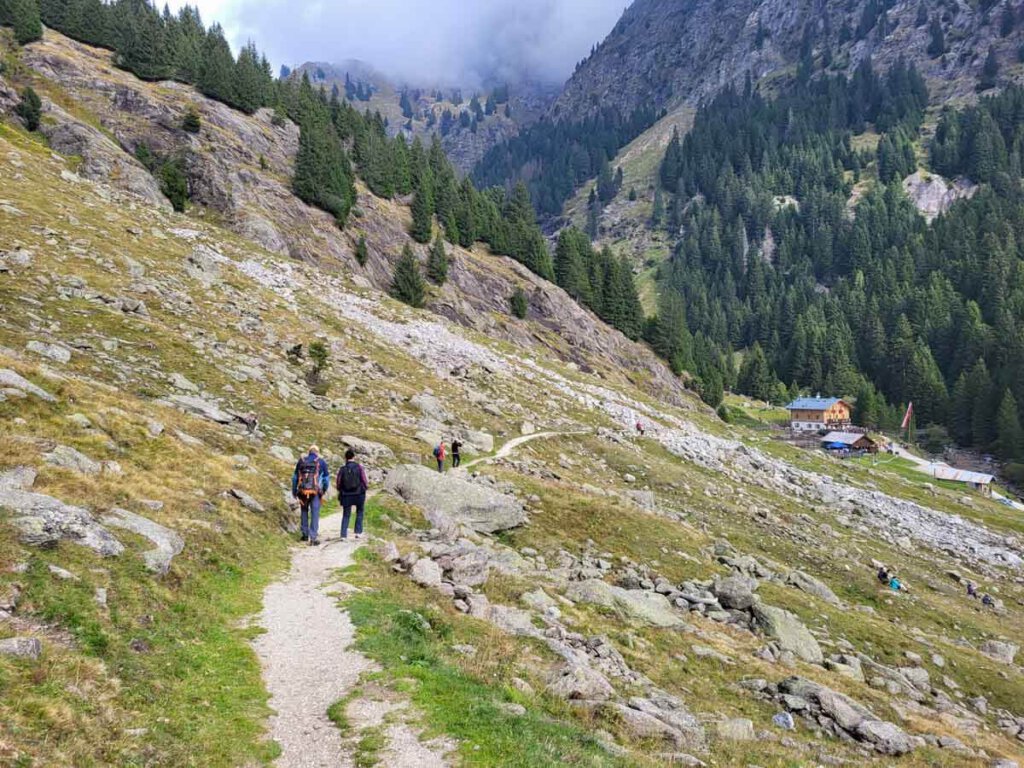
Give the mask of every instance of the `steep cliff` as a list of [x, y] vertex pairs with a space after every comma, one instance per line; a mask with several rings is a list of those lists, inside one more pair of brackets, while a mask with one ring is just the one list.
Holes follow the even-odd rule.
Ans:
[[[971, 96], [990, 48], [994, 49], [1006, 79], [1020, 78], [1017, 56], [1022, 36], [1015, 14], [1020, 10], [1014, 3], [937, 2], [933, 0], [894, 2], [830, 0], [636, 0], [591, 57], [581, 64], [550, 111], [555, 118], [591, 113], [599, 106], [615, 105], [625, 114], [645, 103], [670, 108], [685, 102], [694, 106], [730, 83], [740, 85], [748, 75], [755, 81], [792, 70], [809, 49], [817, 62], [827, 56], [830, 70], [850, 72], [868, 55], [882, 69], [903, 55], [925, 75], [936, 104]], [[929, 52], [933, 19], [942, 27], [945, 45], [943, 53]], [[1012, 21], [1003, 21], [1008, 12]]]

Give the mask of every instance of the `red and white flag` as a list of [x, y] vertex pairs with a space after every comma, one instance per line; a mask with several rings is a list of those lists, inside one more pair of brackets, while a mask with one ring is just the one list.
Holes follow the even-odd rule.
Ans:
[[904, 417], [901, 425], [901, 429], [904, 430], [908, 429], [913, 415], [913, 404], [911, 401]]

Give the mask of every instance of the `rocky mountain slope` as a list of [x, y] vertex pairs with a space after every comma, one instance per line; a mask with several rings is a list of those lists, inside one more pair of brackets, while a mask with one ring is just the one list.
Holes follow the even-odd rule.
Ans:
[[[343, 95], [347, 78], [354, 83], [362, 83], [372, 94], [367, 101], [357, 100], [354, 105], [361, 110], [379, 111], [387, 120], [391, 136], [403, 131], [408, 138], [418, 136], [428, 143], [436, 135], [440, 137], [444, 148], [452, 163], [462, 173], [467, 174], [490, 148], [516, 135], [522, 127], [532, 123], [545, 113], [560, 91], [559, 85], [540, 82], [519, 82], [506, 85], [509, 95], [508, 102], [500, 104], [494, 114], [485, 115], [474, 130], [458, 124], [460, 113], [469, 110], [471, 98], [477, 94], [482, 106], [493, 89], [462, 88], [428, 83], [397, 83], [365, 62], [352, 60], [336, 64], [310, 62], [297, 67], [292, 76], [299, 77], [307, 73], [316, 87], [324, 86], [330, 93], [336, 86]], [[408, 119], [402, 112], [402, 93], [409, 95], [414, 117]], [[446, 110], [455, 120], [450, 129], [442, 132], [442, 120]], [[460, 95], [457, 104], [455, 94]], [[507, 105], [511, 114], [506, 114]]]
[[[682, 4], [671, 0], [638, 0], [629, 7], [612, 32], [576, 72], [550, 111], [555, 116], [577, 116], [613, 104], [624, 114], [652, 101], [658, 106], [697, 105], [729, 83], [741, 85], [748, 75], [755, 81], [792, 70], [808, 49], [818, 62], [828, 52], [830, 70], [850, 73], [868, 55], [883, 70], [900, 56], [912, 61], [926, 78], [935, 103], [971, 98], [989, 49], [994, 50], [1006, 81], [1020, 79], [1018, 56], [1022, 29], [1015, 23], [1004, 29], [1004, 15], [1009, 12], [1015, 19], [1019, 9], [1015, 3], [906, 1], [880, 3], [875, 0], [802, 0], [793, 3], [782, 0], [694, 0]], [[929, 52], [932, 18], [942, 26], [946, 50], [941, 56]]]
[[[1024, 524], [1015, 512], [982, 497], [897, 473], [892, 465], [843, 464], [776, 442], [761, 431], [725, 425], [689, 396], [658, 361], [510, 262], [481, 252], [455, 251], [449, 282], [425, 311], [411, 311], [381, 293], [406, 236], [407, 209], [360, 192], [360, 210], [347, 231], [292, 199], [287, 188], [296, 130], [262, 113], [248, 119], [175, 84], [143, 84], [112, 68], [107, 55], [48, 34], [44, 42], [11, 53], [0, 89], [0, 472], [0, 760], [18, 765], [266, 765], [281, 752], [268, 736], [268, 693], [245, 617], [258, 613], [261, 589], [282, 573], [296, 519], [286, 488], [297, 452], [318, 441], [334, 467], [346, 445], [358, 450], [380, 495], [369, 504], [371, 543], [347, 570], [341, 597], [355, 627], [356, 647], [380, 669], [362, 680], [355, 700], [401, 716], [426, 737], [444, 737], [447, 764], [645, 766], [676, 764], [1012, 765], [1024, 758], [1024, 678], [1017, 646], [1024, 631]], [[197, 205], [187, 214], [173, 213], [132, 155], [140, 141], [184, 153]], [[344, 700], [329, 710], [359, 764], [390, 764], [394, 718], [358, 723]], [[425, 469], [432, 443], [457, 434], [484, 463], [442, 476]], [[17, 88], [31, 81], [44, 97], [43, 135], [27, 133], [9, 112]], [[509, 318], [506, 298], [515, 284], [532, 294], [526, 321]], [[874, 578], [879, 563], [895, 565], [910, 591], [892, 593]], [[201, 112], [204, 129], [194, 138], [176, 128], [189, 104]], [[351, 256], [352, 238], [362, 231], [370, 243], [371, 259], [362, 270]], [[318, 373], [305, 351], [313, 340], [326, 345], [329, 363]], [[967, 579], [996, 599], [991, 609], [965, 596]]]

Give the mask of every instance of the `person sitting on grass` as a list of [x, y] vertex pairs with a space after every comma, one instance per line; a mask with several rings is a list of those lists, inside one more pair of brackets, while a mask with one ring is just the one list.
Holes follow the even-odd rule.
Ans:
[[345, 454], [346, 462], [338, 472], [337, 481], [337, 489], [343, 515], [341, 526], [341, 540], [347, 540], [351, 514], [355, 511], [354, 539], [359, 540], [363, 534], [364, 516], [364, 511], [368, 486], [368, 480], [364, 467], [355, 461], [355, 453], [350, 447]]

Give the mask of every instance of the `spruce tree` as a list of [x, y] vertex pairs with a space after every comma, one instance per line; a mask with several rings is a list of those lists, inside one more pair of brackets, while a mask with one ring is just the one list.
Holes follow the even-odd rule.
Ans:
[[941, 23], [938, 16], [933, 16], [929, 30], [929, 43], [927, 48], [927, 52], [930, 57], [935, 58], [942, 56], [945, 52], [945, 39]]
[[999, 63], [995, 53], [994, 47], [990, 47], [985, 61], [983, 67], [977, 88], [978, 92], [988, 90], [995, 87], [999, 70]]
[[424, 182], [415, 192], [411, 207], [412, 217], [412, 225], [410, 233], [417, 242], [425, 244], [430, 242], [433, 231], [433, 213], [429, 188]]
[[41, 101], [39, 96], [31, 86], [27, 86], [21, 93], [21, 98], [15, 110], [16, 114], [24, 121], [27, 130], [35, 132], [40, 125], [41, 115]]
[[300, 130], [299, 148], [293, 181], [293, 190], [299, 198], [332, 214], [340, 227], [344, 227], [355, 198], [355, 192], [350, 164], [326, 111], [313, 105], [308, 110]]
[[6, 0], [10, 5], [10, 22], [13, 27], [15, 39], [21, 46], [41, 39], [43, 33], [38, 0]]
[[358, 240], [355, 251], [355, 258], [360, 266], [365, 266], [369, 255], [367, 242], [365, 236], [361, 235]]
[[426, 286], [421, 274], [419, 265], [413, 253], [411, 246], [407, 243], [404, 247], [401, 257], [397, 263], [394, 272], [390, 295], [394, 298], [415, 308], [421, 308], [425, 305], [426, 293]]
[[171, 203], [175, 211], [182, 212], [186, 210], [189, 198], [188, 181], [184, 172], [182, 160], [176, 158], [165, 162], [160, 171], [161, 190]]
[[528, 313], [528, 299], [526, 294], [522, 287], [517, 286], [510, 297], [510, 309], [514, 317], [522, 320], [526, 318]]
[[429, 253], [427, 268], [427, 276], [431, 281], [440, 286], [444, 284], [447, 279], [449, 263], [443, 239], [439, 232]]
[[1024, 433], [1021, 426], [1017, 404], [1011, 391], [1006, 388], [996, 416], [997, 435], [995, 449], [1001, 459], [1008, 461], [1020, 458], [1024, 449]]

